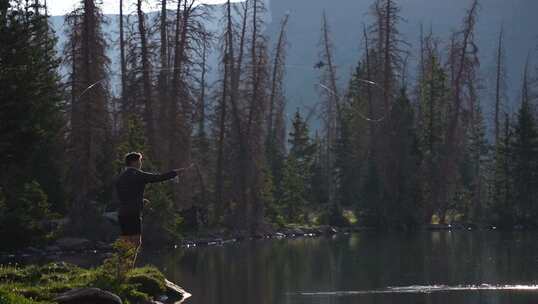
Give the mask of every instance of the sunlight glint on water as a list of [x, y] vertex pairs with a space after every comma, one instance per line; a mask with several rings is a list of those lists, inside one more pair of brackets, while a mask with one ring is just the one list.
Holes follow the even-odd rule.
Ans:
[[287, 296], [351, 296], [355, 295], [378, 294], [413, 293], [423, 293], [446, 292], [473, 291], [496, 291], [500, 292], [505, 291], [538, 292], [538, 285], [496, 285], [483, 284], [479, 285], [463, 285], [453, 286], [439, 285], [421, 286], [389, 287], [385, 289], [373, 290], [345, 291], [321, 292], [304, 292], [288, 293]]

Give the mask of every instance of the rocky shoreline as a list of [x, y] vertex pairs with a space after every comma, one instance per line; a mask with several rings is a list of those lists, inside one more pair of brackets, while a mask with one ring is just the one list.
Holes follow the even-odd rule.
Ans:
[[[103, 260], [112, 254], [112, 244], [80, 238], [67, 237], [56, 240], [53, 244], [42, 248], [30, 247], [13, 252], [0, 253], [0, 264], [15, 263], [42, 263], [60, 261], [67, 261], [74, 264], [84, 266], [92, 266], [91, 261]], [[188, 235], [176, 244], [166, 247], [167, 249], [190, 248], [201, 246], [220, 246], [232, 243], [248, 240], [271, 239], [286, 239], [301, 238], [322, 237], [361, 232], [376, 232], [376, 228], [355, 226], [345, 227], [319, 226], [317, 227], [291, 227], [273, 230], [268, 229], [254, 233], [244, 231], [226, 232], [209, 232], [192, 235]], [[497, 230], [497, 227], [489, 226], [482, 227], [472, 224], [432, 224], [423, 226], [417, 231], [442, 231], [463, 230], [467, 231], [480, 230]], [[518, 227], [514, 227], [514, 230], [525, 230]]]

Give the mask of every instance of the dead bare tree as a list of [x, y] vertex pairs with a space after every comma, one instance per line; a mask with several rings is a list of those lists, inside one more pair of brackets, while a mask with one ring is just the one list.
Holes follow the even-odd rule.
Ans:
[[504, 29], [501, 24], [501, 28], [499, 32], [498, 43], [496, 53], [495, 95], [494, 129], [495, 139], [495, 144], [497, 144], [499, 140], [501, 131], [500, 128], [501, 111], [504, 88], [506, 84], [505, 58], [504, 41]]
[[439, 216], [442, 223], [444, 223], [451, 190], [454, 186], [455, 178], [457, 174], [457, 165], [462, 149], [457, 148], [461, 145], [463, 133], [461, 122], [462, 109], [462, 105], [465, 99], [464, 94], [465, 84], [469, 77], [478, 64], [477, 53], [477, 49], [474, 43], [474, 32], [478, 8], [478, 1], [474, 0], [464, 19], [463, 29], [459, 32], [455, 33], [451, 43], [450, 58], [449, 64], [453, 75], [453, 80], [451, 84], [452, 94], [451, 111], [444, 143], [444, 157], [441, 163], [441, 174], [447, 179], [440, 184]]
[[322, 93], [325, 97], [323, 108], [323, 118], [327, 145], [325, 153], [325, 171], [329, 193], [329, 203], [335, 206], [338, 211], [339, 209], [338, 203], [336, 199], [336, 187], [333, 173], [335, 160], [333, 151], [338, 135], [338, 127], [340, 111], [339, 106], [339, 95], [337, 85], [337, 81], [336, 68], [334, 64], [333, 51], [333, 46], [330, 37], [330, 31], [326, 14], [324, 11], [322, 18], [321, 41], [321, 46], [322, 50], [320, 55], [321, 61], [325, 67], [323, 72], [321, 82], [322, 86]]
[[286, 15], [282, 20], [277, 43], [275, 47], [275, 55], [274, 53], [271, 81], [271, 91], [269, 101], [269, 109], [267, 121], [267, 144], [277, 144], [276, 141], [279, 131], [276, 127], [279, 119], [279, 115], [282, 115], [282, 109], [285, 105], [283, 90], [283, 79], [285, 70], [286, 46], [286, 29], [290, 15]]

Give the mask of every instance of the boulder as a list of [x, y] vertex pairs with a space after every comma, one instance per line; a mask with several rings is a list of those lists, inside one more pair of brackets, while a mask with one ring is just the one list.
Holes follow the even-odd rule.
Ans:
[[182, 302], [188, 298], [192, 295], [179, 286], [170, 281], [165, 279], [165, 283], [167, 292], [167, 295], [168, 299], [175, 301], [180, 301]]
[[122, 304], [121, 299], [116, 295], [107, 291], [102, 290], [97, 288], [82, 288], [78, 289], [74, 289], [61, 294], [53, 300], [61, 304]]
[[79, 238], [65, 237], [67, 238], [62, 238], [57, 240], [55, 245], [59, 247], [63, 250], [66, 251], [73, 250], [75, 251], [89, 249], [87, 248], [91, 247], [91, 243], [88, 239]]

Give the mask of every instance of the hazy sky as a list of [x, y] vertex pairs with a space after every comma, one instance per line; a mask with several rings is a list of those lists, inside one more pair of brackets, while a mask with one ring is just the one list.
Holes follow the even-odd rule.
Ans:
[[[47, 3], [49, 10], [49, 14], [53, 16], [58, 15], [64, 15], [69, 12], [73, 10], [80, 2], [80, 0], [48, 0]], [[105, 14], [119, 14], [119, 0], [103, 0], [103, 4], [102, 9]], [[124, 0], [124, 12], [128, 12], [133, 10], [136, 2], [135, 0]], [[158, 9], [157, 2], [159, 2], [154, 0], [146, 1], [145, 10], [149, 11]], [[201, 3], [212, 4], [216, 4], [226, 2], [226, 0], [196, 0]], [[236, 2], [239, 0], [232, 0], [232, 2]]]

